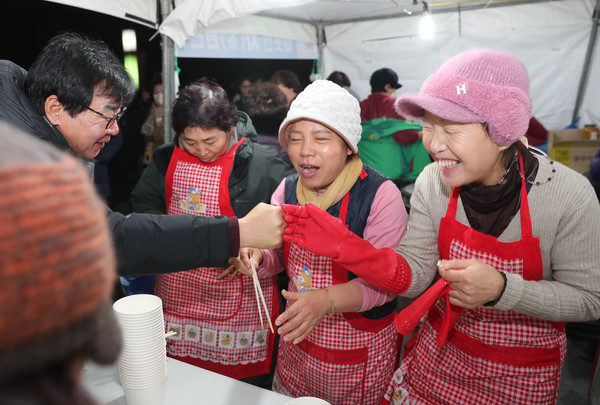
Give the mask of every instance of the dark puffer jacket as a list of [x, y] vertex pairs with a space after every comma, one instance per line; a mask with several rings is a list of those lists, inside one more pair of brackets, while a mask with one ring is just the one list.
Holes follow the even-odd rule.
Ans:
[[[117, 255], [119, 275], [155, 274], [159, 272], [174, 272], [202, 266], [224, 266], [230, 256], [229, 235], [230, 226], [228, 218], [223, 216], [210, 218], [187, 215], [177, 216], [134, 214], [126, 216], [106, 208], [108, 222], [112, 232]], [[62, 134], [35, 110], [24, 90], [26, 71], [10, 61], [0, 60], [0, 119], [24, 131], [53, 144], [59, 148], [72, 152], [67, 141]]]
[[[229, 192], [231, 204], [237, 217], [245, 216], [254, 206], [261, 202], [269, 203], [272, 194], [280, 183], [282, 179], [293, 172], [293, 168], [283, 162], [272, 148], [258, 143], [256, 132], [248, 115], [243, 112], [239, 112], [240, 119], [236, 127], [238, 140], [244, 137], [248, 138], [236, 150], [232, 171], [229, 180]], [[174, 144], [167, 144], [157, 149], [153, 155], [152, 161], [145, 170], [140, 180], [133, 191], [131, 201], [132, 207], [135, 212], [146, 212], [158, 214], [166, 212], [165, 199], [165, 177], [174, 149]]]

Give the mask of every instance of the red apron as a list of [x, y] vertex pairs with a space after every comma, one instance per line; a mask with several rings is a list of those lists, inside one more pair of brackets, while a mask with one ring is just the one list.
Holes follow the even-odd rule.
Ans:
[[[354, 405], [376, 404], [381, 401], [387, 384], [398, 364], [399, 348], [400, 341], [393, 322], [395, 311], [381, 320], [369, 320], [357, 314], [336, 314], [332, 317], [325, 317], [306, 339], [298, 345], [280, 339], [277, 363], [273, 386], [273, 390], [292, 397], [309, 396], [319, 397], [334, 405]], [[332, 265], [332, 259], [316, 255], [298, 246], [284, 243], [284, 259], [290, 280], [288, 289], [293, 292], [339, 284], [348, 281], [348, 271], [340, 266]], [[345, 222], [349, 193], [342, 200], [340, 219]]]
[[[464, 310], [451, 306], [452, 311], [447, 311], [447, 294], [437, 300], [421, 324], [400, 367], [395, 374], [386, 395], [390, 403], [431, 404], [556, 404], [559, 380], [566, 350], [564, 323], [550, 322], [515, 312], [482, 307], [471, 310]], [[525, 181], [522, 181], [520, 215], [522, 240], [506, 243], [481, 233], [455, 220], [459, 192], [458, 188], [453, 189], [446, 215], [441, 221], [439, 232], [439, 257], [450, 260], [474, 258], [504, 272], [521, 275], [525, 280], [541, 280], [543, 276], [539, 239], [533, 237]], [[523, 174], [522, 158], [519, 154], [520, 169]], [[441, 330], [443, 335], [438, 339]], [[447, 343], [444, 337], [447, 332]]]
[[[167, 351], [170, 356], [203, 368], [238, 379], [245, 378], [270, 372], [274, 341], [274, 337], [267, 328], [262, 330], [251, 277], [239, 276], [232, 280], [217, 280], [216, 275], [224, 269], [198, 267], [194, 270], [158, 275], [155, 292], [162, 300], [167, 331], [174, 330], [181, 333], [168, 339]], [[206, 165], [182, 149], [175, 147], [165, 178], [166, 209], [168, 214], [190, 214], [204, 216], [224, 215], [229, 216], [235, 215], [231, 206], [228, 188], [229, 177], [236, 151], [244, 138], [229, 151], [215, 162]], [[273, 320], [277, 315], [278, 301], [274, 276], [260, 281]]]

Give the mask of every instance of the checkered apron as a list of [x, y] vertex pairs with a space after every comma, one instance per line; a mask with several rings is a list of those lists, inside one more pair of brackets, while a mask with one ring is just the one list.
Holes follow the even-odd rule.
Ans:
[[[225, 269], [200, 267], [193, 270], [159, 275], [156, 284], [156, 293], [162, 300], [167, 331], [174, 330], [181, 333], [168, 339], [167, 350], [169, 355], [195, 365], [239, 379], [269, 372], [275, 336], [268, 332], [268, 325], [262, 330], [251, 277], [239, 276], [232, 280], [217, 280], [215, 276]], [[243, 139], [215, 163], [205, 164], [176, 146], [170, 162], [165, 181], [167, 213], [172, 215], [189, 214], [204, 216], [235, 215], [230, 203], [228, 188], [228, 181], [237, 147], [242, 143]], [[271, 312], [271, 320], [276, 318], [277, 299], [274, 278], [260, 279], [264, 295]]]
[[[334, 405], [371, 405], [380, 403], [387, 385], [398, 363], [400, 341], [393, 322], [395, 311], [381, 320], [371, 320], [364, 318], [356, 323], [356, 317], [337, 313], [330, 317], [325, 317], [304, 341], [297, 345], [280, 339], [278, 356], [273, 386], [273, 390], [292, 397], [309, 396], [319, 397]], [[296, 245], [284, 243], [284, 259], [290, 280], [288, 290], [294, 292], [321, 288], [343, 282], [348, 279], [348, 271], [332, 263], [332, 259], [316, 255]]]
[[[446, 294], [437, 300], [422, 322], [416, 335], [407, 345], [407, 353], [388, 388], [386, 398], [391, 404], [523, 404], [555, 404], [562, 365], [566, 352], [566, 339], [563, 323], [545, 321], [515, 312], [482, 307], [463, 311], [450, 305]], [[520, 274], [525, 280], [542, 280], [542, 264], [538, 238], [533, 237], [525, 184], [523, 179], [520, 204], [522, 240], [504, 243], [491, 236], [482, 234], [455, 220], [459, 188], [453, 190], [446, 215], [441, 222], [439, 232], [439, 245], [440, 257], [450, 259], [477, 259], [507, 273]], [[523, 170], [522, 160], [519, 154], [522, 174]]]

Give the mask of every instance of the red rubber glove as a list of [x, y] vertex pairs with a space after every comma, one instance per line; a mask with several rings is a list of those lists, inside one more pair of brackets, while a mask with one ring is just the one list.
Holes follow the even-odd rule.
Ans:
[[393, 293], [400, 294], [406, 291], [410, 285], [412, 277], [410, 269], [403, 257], [397, 254], [390, 248], [377, 249], [367, 241], [359, 237], [348, 229], [340, 219], [332, 216], [325, 211], [308, 202], [305, 207], [297, 205], [283, 205], [282, 210], [287, 214], [283, 218], [288, 224], [283, 237], [284, 241], [295, 244], [321, 256], [329, 257], [366, 281], [379, 288]]
[[396, 315], [395, 322], [396, 328], [399, 333], [403, 335], [408, 335], [412, 333], [414, 329], [438, 298], [448, 293], [451, 289], [448, 285], [450, 283], [440, 277], [437, 282], [409, 305]]

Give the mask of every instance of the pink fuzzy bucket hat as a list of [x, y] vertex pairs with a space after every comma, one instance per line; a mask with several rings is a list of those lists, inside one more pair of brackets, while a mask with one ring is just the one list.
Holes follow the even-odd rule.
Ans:
[[529, 96], [529, 83], [527, 71], [521, 62], [512, 54], [488, 49], [475, 49], [460, 53], [451, 58], [425, 80], [419, 94], [406, 94], [398, 98], [395, 105], [399, 114], [420, 119], [426, 111], [451, 121], [467, 123], [472, 122], [487, 122], [491, 139], [498, 145], [508, 145], [515, 142], [526, 133], [531, 116], [531, 102]]

